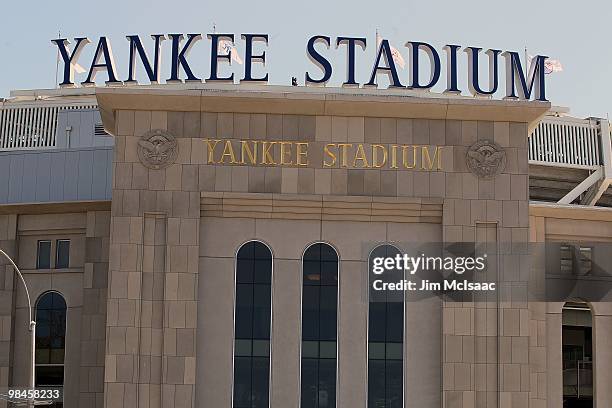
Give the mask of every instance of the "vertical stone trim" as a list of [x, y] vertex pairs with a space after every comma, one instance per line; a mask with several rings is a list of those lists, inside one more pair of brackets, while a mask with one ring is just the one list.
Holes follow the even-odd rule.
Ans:
[[[3, 256], [0, 260], [0, 387], [5, 389], [12, 384], [11, 382], [13, 362], [13, 315], [14, 289], [16, 281], [14, 278], [15, 273], [12, 266]], [[17, 255], [16, 235], [17, 215], [5, 215], [0, 217], [0, 246], [7, 254], [15, 259]], [[8, 407], [6, 401], [0, 400], [0, 408]]]
[[143, 252], [141, 268], [141, 286], [142, 294], [138, 308], [139, 312], [138, 326], [139, 330], [138, 358], [137, 365], [138, 399], [139, 406], [152, 408], [161, 407], [162, 397], [163, 370], [162, 359], [164, 347], [164, 313], [163, 313], [165, 285], [166, 280], [164, 275], [167, 263], [166, 257], [167, 217], [163, 214], [145, 213], [143, 225]]
[[84, 266], [83, 289], [83, 305], [81, 317], [81, 350], [79, 400], [79, 406], [102, 407], [104, 398], [104, 355], [107, 301], [109, 241], [110, 237], [110, 211], [93, 211], [87, 213]]

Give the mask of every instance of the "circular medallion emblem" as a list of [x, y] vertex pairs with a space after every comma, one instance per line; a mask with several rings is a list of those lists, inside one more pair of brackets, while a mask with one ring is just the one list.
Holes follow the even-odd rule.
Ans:
[[487, 179], [495, 177], [505, 169], [506, 161], [506, 154], [503, 148], [498, 144], [490, 140], [479, 140], [467, 149], [466, 162], [470, 171], [478, 177]]
[[161, 169], [173, 164], [178, 154], [178, 144], [174, 136], [170, 134], [167, 130], [156, 129], [148, 132], [143, 135], [138, 142], [138, 155], [141, 162], [144, 166], [153, 169]]

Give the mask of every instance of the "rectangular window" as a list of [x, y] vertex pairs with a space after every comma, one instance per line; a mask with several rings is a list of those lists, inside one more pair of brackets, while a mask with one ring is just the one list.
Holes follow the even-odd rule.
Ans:
[[55, 268], [60, 269], [69, 267], [69, 258], [70, 244], [70, 240], [57, 240]]
[[51, 241], [45, 240], [38, 241], [37, 254], [37, 258], [36, 269], [49, 269], [51, 264], [50, 265], [51, 245]]

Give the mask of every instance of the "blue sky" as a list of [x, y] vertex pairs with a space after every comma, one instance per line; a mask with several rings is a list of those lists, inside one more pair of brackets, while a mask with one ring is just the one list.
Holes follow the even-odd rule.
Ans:
[[[266, 68], [272, 84], [289, 84], [291, 76], [296, 76], [302, 84], [306, 69], [319, 75], [306, 56], [306, 42], [313, 34], [323, 34], [334, 38], [341, 35], [368, 37], [368, 46], [365, 52], [358, 52], [357, 81], [366, 82], [374, 60], [376, 28], [408, 59], [407, 41], [422, 41], [430, 43], [441, 53], [445, 43], [523, 52], [526, 46], [531, 54], [543, 54], [562, 61], [564, 72], [547, 75], [547, 96], [554, 105], [568, 106], [575, 116], [605, 116], [612, 111], [612, 103], [608, 95], [612, 94], [612, 49], [608, 27], [612, 17], [612, 3], [603, 1], [565, 2], [515, 0], [511, 2], [483, 0], [440, 1], [385, 0], [369, 3], [346, 0], [312, 0], [297, 3], [277, 0], [237, 1], [233, 2], [139, 0], [94, 2], [57, 0], [53, 2], [10, 1], [4, 4], [0, 34], [0, 58], [3, 67], [0, 79], [0, 96], [7, 96], [12, 89], [51, 88], [55, 86], [56, 50], [51, 41], [60, 29], [64, 37], [87, 36], [95, 42], [102, 34], [110, 38], [120, 79], [127, 78], [127, 35], [140, 34], [149, 48], [148, 35], [155, 33], [210, 33], [215, 23], [218, 32], [234, 33], [238, 39], [241, 33], [266, 33], [270, 35]], [[205, 36], [191, 51], [189, 59], [195, 73], [204, 78], [209, 74], [210, 45]], [[332, 49], [327, 53], [335, 68], [330, 86], [338, 86], [344, 78], [345, 51]], [[88, 69], [96, 44], [90, 44], [83, 53], [79, 64]], [[163, 77], [168, 75], [169, 41], [162, 52]], [[460, 55], [460, 85], [466, 82], [465, 55]], [[230, 69], [239, 77], [243, 67], [234, 64]], [[408, 82], [408, 71], [399, 72], [404, 83]], [[236, 47], [242, 54], [245, 45], [239, 40]], [[441, 80], [435, 91], [442, 91], [445, 80]], [[77, 80], [84, 81], [86, 76], [77, 76]]]

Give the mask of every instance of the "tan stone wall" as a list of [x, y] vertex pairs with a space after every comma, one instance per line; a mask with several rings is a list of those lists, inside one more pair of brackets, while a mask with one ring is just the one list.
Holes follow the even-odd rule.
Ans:
[[[101, 407], [103, 402], [104, 357], [109, 233], [110, 213], [106, 211], [92, 211], [85, 213], [71, 213], [45, 214], [43, 210], [40, 215], [10, 215], [15, 221], [13, 225], [18, 251], [14, 257], [26, 279], [33, 305], [44, 292], [58, 291], [65, 299], [67, 306], [64, 399], [65, 406], [82, 406]], [[15, 303], [12, 309], [14, 329], [11, 335], [14, 340], [12, 351], [12, 370], [7, 384], [14, 387], [27, 387], [29, 383], [30, 361], [30, 333], [28, 329], [28, 311], [25, 293], [12, 268], [8, 268], [16, 296]], [[70, 239], [70, 263], [68, 269], [36, 270], [37, 242], [44, 239], [52, 239], [52, 266], [54, 262], [55, 239]]]
[[[389, 241], [392, 228], [402, 237], [424, 239], [415, 232], [429, 223], [377, 222], [372, 215], [348, 214], [343, 221], [325, 223], [323, 210], [313, 221], [271, 213], [269, 219], [242, 214], [239, 218], [200, 217], [200, 192], [256, 193], [348, 197], [407, 197], [443, 200], [442, 224], [431, 235], [447, 241], [482, 241], [496, 244], [528, 241], [527, 155], [527, 123], [293, 115], [239, 113], [134, 111], [115, 111], [116, 134], [109, 285], [105, 405], [109, 407], [136, 406], [229, 406], [231, 399], [233, 307], [233, 257], [239, 243], [256, 237], [268, 241], [276, 257], [274, 282], [285, 289], [274, 293], [274, 307], [271, 402], [274, 408], [297, 406], [299, 393], [299, 334], [299, 259], [306, 244], [322, 238], [339, 247], [343, 269], [357, 268], [366, 259], [357, 243]], [[486, 303], [445, 303], [439, 314], [438, 329], [428, 328], [428, 341], [411, 331], [407, 339], [407, 407], [436, 406], [455, 407], [528, 406], [532, 379], [528, 357], [529, 331], [529, 308], [527, 303], [501, 305], [493, 301]], [[325, 142], [444, 144], [444, 168], [440, 171], [322, 168], [315, 157]], [[208, 165], [205, 139], [310, 140], [311, 164], [303, 168]], [[341, 296], [340, 354], [339, 389], [339, 407], [352, 407], [365, 401], [366, 306], [354, 298]], [[176, 163], [163, 170], [149, 170], [140, 163], [137, 154], [138, 137], [155, 128], [167, 129], [178, 139], [179, 151]], [[507, 169], [494, 180], [479, 180], [465, 168], [466, 148], [479, 139], [493, 139], [506, 149]], [[407, 307], [407, 319], [414, 325], [426, 324], [420, 314]], [[340, 289], [353, 294], [364, 288], [344, 281]], [[429, 338], [442, 330], [441, 344]], [[301, 206], [298, 196], [288, 208]], [[421, 384], [415, 370], [424, 372]], [[191, 344], [198, 344], [197, 360]], [[529, 275], [520, 278], [527, 286]], [[147, 281], [158, 282], [148, 289]], [[109, 310], [119, 310], [116, 317]]]
[[[530, 325], [530, 358], [536, 373], [532, 378], [532, 394], [537, 395], [538, 407], [562, 406], [562, 309], [565, 302], [550, 302], [546, 304], [533, 304]], [[530, 241], [536, 243], [555, 241], [610, 242], [612, 238], [612, 216], [608, 210], [584, 207], [537, 205], [530, 207]], [[594, 383], [594, 407], [609, 406], [612, 402], [612, 395], [609, 385], [609, 373], [612, 369], [612, 346], [609, 340], [612, 336], [612, 310], [610, 301], [589, 303], [593, 317]]]

